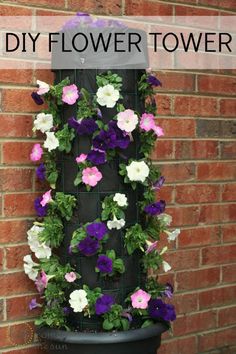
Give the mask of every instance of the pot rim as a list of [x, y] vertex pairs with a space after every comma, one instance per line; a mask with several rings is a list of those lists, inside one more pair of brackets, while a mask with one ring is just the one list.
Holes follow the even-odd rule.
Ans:
[[54, 329], [47, 327], [36, 327], [36, 332], [42, 339], [60, 342], [66, 343], [91, 344], [105, 344], [138, 341], [146, 339], [160, 335], [164, 332], [168, 330], [168, 326], [163, 323], [157, 323], [145, 328], [137, 329], [133, 329], [121, 332], [107, 332], [91, 333], [75, 332], [63, 330]]

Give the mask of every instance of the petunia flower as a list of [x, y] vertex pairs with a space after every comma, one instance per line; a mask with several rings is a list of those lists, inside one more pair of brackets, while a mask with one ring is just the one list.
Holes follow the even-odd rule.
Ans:
[[78, 135], [91, 135], [98, 129], [98, 125], [97, 124], [93, 118], [86, 118], [78, 121], [78, 120], [73, 117], [72, 117], [68, 119], [68, 124], [71, 128], [75, 129]]
[[95, 311], [97, 315], [101, 315], [110, 311], [111, 307], [115, 302], [114, 298], [110, 295], [107, 294], [103, 295], [96, 300], [95, 307]]
[[102, 222], [95, 222], [88, 225], [87, 224], [86, 230], [87, 234], [94, 237], [98, 240], [102, 240], [105, 235], [107, 234], [108, 230], [106, 224]]
[[27, 234], [28, 244], [30, 247], [31, 251], [35, 253], [35, 255], [38, 259], [42, 259], [46, 258], [48, 259], [50, 258], [52, 253], [51, 248], [50, 248], [48, 243], [42, 242], [40, 242], [39, 238], [40, 234], [44, 229], [45, 228], [35, 225], [34, 225], [28, 230]]
[[44, 208], [41, 204], [42, 198], [42, 196], [39, 197], [37, 197], [34, 202], [34, 206], [38, 216], [41, 217], [43, 217], [47, 215], [47, 211], [48, 207], [46, 204]]
[[38, 143], [34, 145], [31, 153], [30, 156], [31, 161], [39, 161], [41, 158], [43, 154], [43, 148], [42, 150], [40, 143], [39, 145]]
[[167, 271], [171, 270], [171, 267], [169, 263], [165, 261], [163, 261], [162, 264], [164, 272], [169, 272]]
[[71, 85], [63, 87], [62, 101], [65, 103], [69, 104], [67, 105], [72, 105], [76, 102], [79, 97], [79, 94], [77, 86], [74, 84]]
[[125, 224], [125, 220], [123, 219], [117, 219], [115, 215], [113, 216], [113, 220], [109, 220], [107, 223], [107, 226], [109, 230], [114, 229], [120, 230]]
[[163, 176], [160, 177], [160, 178], [153, 183], [152, 188], [152, 189], [156, 190], [160, 190], [163, 185], [165, 181], [165, 177]]
[[81, 289], [79, 290], [74, 290], [70, 295], [69, 303], [74, 312], [82, 312], [84, 309], [88, 304], [87, 294], [85, 290]]
[[141, 117], [140, 124], [140, 128], [147, 132], [154, 130], [155, 124], [155, 118], [153, 114], [145, 113], [143, 113]]
[[176, 319], [176, 315], [174, 306], [170, 304], [166, 304], [160, 299], [151, 299], [149, 303], [148, 310], [150, 317], [154, 319], [162, 319], [166, 321], [173, 321]]
[[131, 295], [132, 306], [133, 308], [142, 309], [146, 309], [148, 307], [148, 303], [151, 298], [151, 295], [141, 289], [140, 289], [135, 292], [135, 293]]
[[153, 130], [158, 137], [164, 136], [164, 133], [163, 128], [162, 128], [159, 126], [155, 126]]
[[42, 294], [45, 288], [47, 288], [48, 281], [53, 277], [53, 275], [49, 276], [47, 276], [47, 274], [42, 270], [40, 274], [37, 278], [35, 282], [36, 287], [39, 293]]
[[86, 161], [87, 157], [87, 155], [82, 153], [83, 154], [81, 154], [77, 157], [75, 158], [77, 159], [75, 159], [78, 164], [80, 163], [84, 163], [82, 162]]
[[98, 104], [102, 106], [106, 106], [108, 108], [113, 108], [118, 100], [120, 95], [118, 90], [114, 88], [114, 86], [110, 84], [108, 84], [106, 85], [98, 88], [96, 95]]
[[164, 212], [165, 211], [166, 203], [164, 200], [160, 200], [159, 202], [155, 202], [146, 206], [145, 206], [144, 210], [146, 213], [152, 215], [150, 216], [155, 216], [160, 214]]
[[53, 132], [46, 132], [46, 137], [47, 137], [44, 143], [44, 148], [47, 148], [49, 152], [50, 151], [51, 151], [57, 148], [58, 146], [59, 148], [59, 141], [55, 135], [55, 133]]
[[50, 86], [46, 83], [42, 81], [38, 80], [36, 82], [38, 86], [37, 94], [40, 95], [42, 95], [46, 93], [50, 90]]
[[32, 98], [37, 105], [42, 105], [44, 102], [41, 96], [36, 92], [32, 92], [31, 95]]
[[105, 163], [106, 161], [106, 155], [105, 151], [104, 151], [97, 149], [93, 149], [88, 153], [87, 160], [94, 164], [95, 165], [100, 165]]
[[153, 242], [153, 243], [147, 240], [146, 239], [147, 248], [145, 253], [148, 254], [155, 250], [156, 250], [158, 242], [158, 241]]
[[42, 163], [37, 167], [36, 171], [36, 175], [38, 178], [38, 179], [42, 181], [45, 180], [46, 176], [46, 169], [44, 164]]
[[40, 203], [42, 207], [43, 207], [47, 206], [45, 205], [52, 201], [52, 199], [51, 195], [52, 189], [50, 189], [50, 190], [44, 193], [42, 197], [42, 199]]
[[113, 268], [113, 264], [112, 259], [111, 259], [105, 255], [100, 255], [98, 258], [96, 265], [96, 268], [102, 273], [108, 274], [112, 272]]
[[166, 230], [164, 231], [168, 236], [167, 238], [168, 242], [175, 241], [178, 236], [180, 233], [180, 229], [175, 229], [175, 230], [171, 232]]
[[98, 182], [102, 179], [102, 173], [96, 168], [98, 167], [88, 167], [84, 169], [83, 168], [82, 175], [82, 179], [83, 183], [92, 187], [96, 186]]
[[39, 113], [34, 121], [34, 126], [33, 130], [39, 130], [43, 133], [50, 131], [53, 126], [53, 118], [52, 114]]
[[157, 216], [157, 218], [166, 226], [170, 226], [170, 225], [172, 221], [172, 216], [168, 214], [164, 213]]
[[132, 161], [129, 166], [126, 167], [127, 174], [130, 181], [138, 181], [143, 183], [146, 179], [148, 176], [150, 171], [148, 165], [143, 161]]
[[70, 283], [75, 281], [76, 280], [76, 276], [75, 272], [68, 272], [70, 273], [66, 273], [65, 276], [66, 281]]
[[27, 255], [23, 257], [24, 265], [24, 271], [27, 276], [28, 274], [29, 279], [35, 281], [38, 275], [38, 270], [39, 264], [34, 262], [32, 259], [31, 255]]
[[117, 126], [122, 130], [128, 133], [131, 133], [136, 127], [138, 123], [138, 117], [134, 112], [134, 111], [130, 109], [126, 109], [126, 110], [117, 114]]
[[166, 283], [166, 286], [164, 292], [163, 290], [163, 295], [168, 298], [171, 299], [173, 296], [174, 291], [173, 287], [170, 283]]
[[148, 74], [147, 81], [150, 85], [155, 87], [162, 86], [162, 84], [155, 76], [150, 74], [149, 76]]
[[30, 311], [38, 307], [41, 307], [41, 305], [37, 303], [37, 302], [36, 298], [35, 298], [31, 299], [31, 300], [29, 304], [29, 309]]
[[82, 254], [86, 256], [92, 256], [97, 253], [97, 252], [99, 248], [99, 244], [98, 240], [93, 238], [89, 236], [88, 236], [79, 242], [79, 243], [77, 247]]
[[120, 193], [116, 193], [113, 198], [113, 202], [114, 201], [119, 205], [117, 206], [123, 207], [128, 205], [127, 200], [127, 198], [125, 194]]

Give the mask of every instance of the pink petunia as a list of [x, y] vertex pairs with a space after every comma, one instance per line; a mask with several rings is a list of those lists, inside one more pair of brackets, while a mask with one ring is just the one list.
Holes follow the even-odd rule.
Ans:
[[42, 149], [40, 144], [35, 144], [33, 147], [32, 151], [30, 155], [31, 162], [32, 161], [39, 161], [41, 158], [43, 154], [43, 149]]
[[148, 132], [148, 131], [156, 129], [155, 128], [155, 119], [154, 121], [155, 117], [154, 118], [153, 114], [144, 113], [141, 117], [140, 124], [141, 129], [142, 129]]
[[47, 274], [43, 271], [42, 270], [40, 274], [37, 278], [35, 282], [36, 287], [39, 293], [42, 293], [47, 286], [48, 282], [49, 278], [48, 280]]
[[154, 130], [154, 131], [158, 137], [164, 136], [164, 132], [162, 128], [159, 126], [155, 126], [153, 130]]
[[43, 207], [51, 201], [52, 201], [51, 192], [52, 191], [50, 188], [50, 190], [43, 194], [42, 199], [40, 203], [42, 206]]
[[65, 278], [67, 282], [74, 282], [76, 280], [76, 276], [75, 272], [70, 272], [65, 274]]
[[62, 101], [65, 103], [70, 104], [68, 105], [73, 105], [79, 97], [79, 94], [77, 86], [75, 84], [71, 84], [73, 85], [65, 86], [63, 89]]
[[82, 179], [83, 183], [92, 187], [96, 186], [98, 182], [102, 179], [102, 175], [100, 171], [96, 168], [98, 167], [86, 167], [82, 172]]
[[157, 249], [157, 247], [158, 241], [153, 242], [153, 243], [149, 241], [146, 241], [147, 245], [146, 254], [148, 254]]
[[151, 297], [151, 295], [141, 289], [140, 289], [137, 291], [132, 295], [131, 294], [132, 307], [135, 308], [142, 309], [146, 309], [148, 307], [148, 303]]
[[76, 161], [77, 163], [81, 163], [85, 161], [87, 157], [87, 155], [82, 153], [83, 154], [80, 154], [77, 158], [76, 156]]

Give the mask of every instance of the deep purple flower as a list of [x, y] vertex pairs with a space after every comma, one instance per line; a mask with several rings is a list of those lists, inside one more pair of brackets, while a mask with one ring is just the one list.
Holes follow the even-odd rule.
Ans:
[[163, 295], [167, 297], [167, 298], [171, 298], [173, 297], [173, 293], [174, 291], [173, 287], [170, 283], [166, 283], [166, 287], [164, 291], [163, 290]]
[[151, 85], [156, 87], [161, 86], [162, 86], [162, 83], [153, 75], [148, 75], [147, 80], [147, 82]]
[[166, 304], [160, 299], [151, 299], [149, 302], [149, 304], [148, 311], [151, 318], [156, 319], [160, 318], [166, 321], [173, 321], [176, 319], [176, 315], [174, 306], [170, 304]]
[[109, 149], [112, 149], [116, 147], [116, 135], [114, 131], [109, 131], [101, 130], [99, 134], [93, 139], [93, 147], [97, 149], [105, 151]]
[[100, 255], [98, 258], [96, 266], [102, 274], [103, 273], [111, 273], [113, 269], [113, 264], [111, 259], [105, 255]]
[[159, 200], [161, 201], [157, 202], [147, 205], [144, 209], [144, 211], [148, 214], [149, 214], [153, 216], [159, 215], [165, 211], [166, 202], [163, 200]]
[[63, 312], [65, 315], [69, 315], [71, 312], [71, 308], [69, 307], [63, 307]]
[[158, 180], [153, 183], [152, 189], [157, 190], [159, 190], [163, 185], [165, 181], [165, 177], [163, 176], [161, 176]]
[[87, 237], [79, 242], [78, 246], [77, 246], [80, 252], [86, 256], [91, 256], [95, 254], [99, 248], [99, 243], [97, 239], [94, 239], [89, 236], [87, 236]]
[[41, 163], [36, 170], [36, 174], [39, 180], [43, 181], [44, 179], [45, 181], [45, 176], [46, 170], [45, 165], [42, 163]]
[[94, 133], [98, 128], [98, 126], [93, 118], [87, 118], [80, 120], [82, 121], [78, 121], [73, 117], [71, 118], [69, 118], [68, 122], [69, 126], [75, 129], [78, 135], [90, 135]]
[[105, 163], [106, 161], [106, 153], [104, 151], [96, 149], [97, 150], [92, 150], [88, 153], [87, 158], [87, 160], [91, 162], [95, 165], [100, 165]]
[[122, 149], [126, 149], [129, 145], [130, 141], [130, 137], [126, 132], [121, 130], [117, 125], [117, 122], [113, 120], [111, 120], [108, 124], [109, 129], [108, 132], [114, 132], [116, 136], [116, 147], [118, 147]]
[[109, 311], [110, 311], [111, 307], [115, 302], [113, 297], [109, 295], [103, 295], [97, 299], [95, 305], [95, 310], [97, 315], [101, 315]]
[[47, 215], [47, 213], [48, 205], [45, 205], [44, 208], [41, 204], [42, 198], [43, 200], [42, 196], [38, 197], [37, 197], [34, 202], [34, 206], [38, 216], [41, 217], [43, 217]]
[[40, 306], [37, 302], [36, 298], [35, 298], [31, 299], [31, 300], [29, 304], [29, 307], [30, 311], [38, 307], [40, 307]]
[[86, 227], [86, 231], [89, 236], [94, 236], [97, 240], [101, 240], [105, 235], [108, 231], [106, 224], [102, 222], [95, 222], [90, 224]]
[[37, 105], [42, 105], [44, 102], [41, 96], [37, 94], [39, 93], [35, 92], [32, 92], [31, 96], [34, 101]]

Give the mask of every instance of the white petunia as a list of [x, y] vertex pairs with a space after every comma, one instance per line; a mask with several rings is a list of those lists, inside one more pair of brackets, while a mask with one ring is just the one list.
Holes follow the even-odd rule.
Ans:
[[34, 121], [34, 126], [33, 130], [39, 130], [43, 133], [50, 131], [53, 126], [53, 118], [52, 114], [39, 113]]
[[120, 95], [118, 90], [114, 88], [114, 86], [110, 84], [108, 84], [102, 87], [99, 87], [96, 94], [97, 98], [97, 102], [102, 106], [107, 106], [105, 107], [110, 108], [114, 107], [119, 98]]
[[128, 205], [127, 200], [127, 198], [125, 194], [117, 193], [116, 193], [113, 198], [113, 202], [114, 201], [119, 205], [117, 206], [123, 207]]
[[37, 85], [39, 86], [38, 89], [37, 93], [38, 95], [42, 95], [46, 93], [50, 90], [50, 86], [46, 83], [42, 81], [38, 80], [37, 81]]
[[46, 132], [46, 135], [47, 137], [44, 143], [44, 148], [47, 148], [49, 152], [50, 151], [51, 151], [55, 149], [59, 146], [59, 141], [56, 137], [54, 132]]
[[27, 231], [28, 239], [28, 243], [30, 247], [31, 251], [35, 253], [35, 255], [38, 259], [45, 258], [49, 259], [50, 258], [52, 253], [51, 249], [48, 245], [48, 244], [44, 242], [42, 244], [39, 240], [39, 234], [45, 229], [42, 227], [38, 227], [40, 226], [33, 225], [31, 229]]
[[170, 226], [170, 225], [172, 221], [172, 216], [165, 213], [163, 213], [157, 216], [157, 218], [166, 226]]
[[165, 232], [168, 236], [167, 239], [169, 242], [174, 241], [175, 241], [178, 236], [180, 233], [180, 229], [175, 229], [174, 231], [170, 232], [166, 230]]
[[148, 165], [143, 161], [132, 161], [130, 165], [126, 167], [128, 177], [130, 181], [137, 181], [144, 182], [145, 180], [148, 176], [150, 171]]
[[113, 220], [109, 220], [107, 223], [107, 226], [109, 230], [114, 229], [120, 230], [125, 224], [125, 220], [123, 219], [117, 219], [115, 215], [114, 214]]
[[75, 290], [70, 294], [70, 298], [69, 301], [70, 305], [73, 309], [74, 312], [82, 312], [84, 308], [88, 305], [87, 292], [81, 289], [79, 290]]
[[39, 264], [35, 263], [32, 259], [31, 255], [27, 255], [23, 258], [24, 264], [24, 270], [25, 274], [27, 274], [29, 278], [30, 279], [34, 281], [35, 281], [38, 275], [38, 269], [33, 268], [39, 266]]
[[134, 111], [130, 109], [126, 109], [126, 110], [117, 114], [117, 126], [122, 130], [128, 133], [131, 133], [136, 127], [138, 123], [138, 117], [134, 112]]
[[165, 272], [169, 272], [167, 271], [171, 270], [171, 267], [169, 263], [165, 261], [163, 261], [162, 264], [164, 271]]

